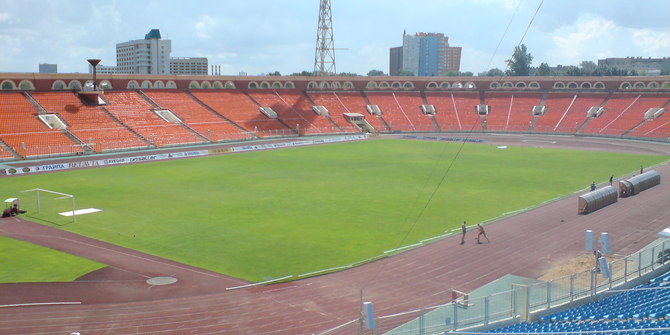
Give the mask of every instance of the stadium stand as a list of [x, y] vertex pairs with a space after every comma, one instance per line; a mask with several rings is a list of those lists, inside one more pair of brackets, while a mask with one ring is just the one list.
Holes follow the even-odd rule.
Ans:
[[277, 101], [281, 107], [292, 109], [311, 124], [311, 126], [303, 130], [306, 134], [315, 134], [338, 133], [342, 132], [327, 117], [317, 114], [312, 110], [313, 102], [309, 100], [309, 97], [300, 91], [296, 90], [282, 90], [281, 93], [277, 91]]
[[0, 139], [19, 155], [23, 158], [42, 156], [74, 154], [84, 152], [84, 149], [61, 131], [56, 129], [52, 129], [44, 123], [37, 117], [38, 111], [35, 106], [30, 103], [22, 93], [10, 92], [12, 93], [1, 93], [0, 106]]
[[[451, 93], [452, 103], [452, 108], [456, 113], [460, 130], [467, 131], [477, 131], [482, 130], [482, 117], [475, 112], [475, 107], [480, 104], [480, 97], [478, 93]], [[438, 110], [437, 104], [433, 103]], [[429, 102], [433, 100], [428, 99]]]
[[377, 115], [370, 114], [366, 107], [367, 107], [368, 103], [365, 99], [360, 93], [356, 92], [338, 92], [335, 93], [342, 104], [347, 107], [348, 110], [355, 113], [360, 113], [365, 115], [365, 119], [376, 131], [381, 132], [389, 131], [390, 130], [381, 117]]
[[644, 121], [645, 122], [626, 135], [646, 138], [655, 138], [668, 139], [670, 136], [670, 116], [668, 113], [664, 113], [663, 115], [655, 119], [651, 119]]
[[161, 147], [168, 145], [175, 145], [195, 143], [202, 143], [204, 140], [179, 124], [168, 122], [159, 117], [156, 113], [153, 112], [154, 108], [136, 92], [111, 92], [106, 94], [105, 97], [109, 102], [105, 109], [131, 129], [156, 146]]
[[533, 120], [532, 109], [535, 106], [539, 105], [543, 94], [533, 93], [513, 93], [513, 102], [507, 130], [512, 131], [529, 131]]
[[83, 142], [98, 152], [113, 150], [147, 147], [147, 143], [141, 140], [138, 136], [122, 125], [120, 124], [98, 107], [84, 105], [74, 92], [37, 92], [30, 95], [44, 108], [46, 112], [55, 114], [68, 124], [67, 130]]
[[225, 117], [246, 130], [260, 136], [278, 136], [295, 134], [295, 131], [290, 129], [285, 125], [275, 119], [270, 118], [259, 111], [259, 106], [251, 100], [242, 92], [238, 90], [222, 90], [220, 91], [193, 91], [192, 95], [217, 113]]
[[623, 135], [630, 131], [644, 121], [644, 114], [651, 108], [660, 107], [668, 102], [668, 97], [660, 95], [646, 95], [618, 93], [612, 95], [604, 106], [605, 112], [598, 118], [592, 119], [584, 130], [585, 133], [599, 134], [604, 135]]
[[[407, 114], [409, 111], [406, 112], [399, 103], [394, 93], [380, 92], [367, 92], [366, 95], [371, 104], [379, 106], [382, 112], [382, 117], [391, 130], [396, 131], [416, 131], [417, 129]], [[416, 107], [418, 113], [419, 104]]]
[[650, 130], [643, 134], [643, 137], [652, 137], [661, 139], [670, 140], [670, 116], [666, 113], [660, 118], [656, 120], [650, 122], [656, 127]]
[[345, 118], [345, 113], [357, 113], [363, 115], [366, 120], [368, 120], [370, 115], [365, 110], [365, 103], [354, 110], [349, 109], [335, 92], [330, 93], [310, 92], [308, 95], [316, 105], [323, 105], [329, 112], [330, 118], [343, 132], [357, 132], [361, 131]]
[[507, 130], [511, 114], [513, 110], [512, 105], [513, 99], [513, 95], [508, 93], [491, 93], [486, 95], [485, 104], [489, 106], [490, 112], [485, 117], [486, 130]]
[[574, 103], [577, 97], [577, 95], [573, 93], [550, 93], [544, 100], [544, 105], [547, 109], [544, 115], [538, 117], [533, 128], [534, 131], [539, 132], [555, 132], [558, 125]]
[[[300, 129], [306, 130], [314, 128], [314, 125], [289, 105], [273, 90], [261, 90], [259, 91], [249, 92], [249, 96], [261, 107], [269, 107], [276, 112], [279, 119], [297, 132]], [[312, 115], [316, 115], [312, 111]]]
[[425, 104], [419, 92], [398, 92], [393, 94], [396, 101], [403, 111], [411, 121], [414, 127], [418, 131], [434, 131], [438, 130], [433, 120], [433, 116], [425, 114], [422, 112], [420, 107]]
[[657, 328], [670, 328], [670, 273], [665, 273], [647, 283], [611, 296], [564, 311], [546, 316], [535, 322], [523, 322], [489, 331], [489, 333], [535, 333], [558, 332], [573, 332], [577, 333], [588, 332], [621, 331], [626, 334], [637, 334], [633, 330], [645, 330], [641, 334], [668, 334], [668, 329], [661, 330]]
[[434, 117], [440, 129], [444, 131], [449, 130], [459, 131], [463, 129], [458, 114], [456, 113], [455, 106], [452, 94], [443, 94], [431, 92], [426, 92], [426, 98], [429, 104], [434, 105], [436, 112]]
[[[582, 133], [594, 134], [598, 134], [602, 133], [607, 134], [622, 134], [631, 128], [629, 124], [626, 129], [622, 129], [615, 123], [618, 119], [622, 118], [631, 105], [640, 97], [638, 94], [612, 94], [607, 100], [603, 106], [605, 111], [600, 116], [589, 121], [582, 130]], [[618, 124], [626, 124], [630, 123], [629, 121], [623, 122], [623, 118]]]
[[509, 93], [485, 92], [485, 104], [489, 106], [490, 113], [485, 116], [486, 126], [486, 130], [491, 131], [529, 131], [533, 119], [532, 110], [533, 106], [539, 105], [542, 95], [535, 93]]
[[554, 132], [561, 133], [576, 133], [580, 128], [588, 119], [588, 112], [592, 107], [601, 105], [606, 97], [606, 94], [577, 94], [576, 98], [563, 117], [556, 126]]
[[183, 92], [151, 90], [153, 91], [144, 91], [144, 93], [162, 108], [168, 109], [180, 118], [186, 124], [192, 129], [214, 142], [229, 140], [244, 139], [252, 138], [250, 134], [237, 127], [223, 117], [208, 110]]
[[[649, 119], [645, 121], [637, 127], [633, 129], [625, 135], [640, 137], [669, 138], [670, 133], [668, 131], [668, 122], [670, 122], [670, 113], [666, 111], [662, 115], [654, 119]], [[640, 102], [640, 109], [646, 113], [650, 108], [658, 108], [663, 107], [667, 108], [670, 101], [667, 96], [662, 97], [645, 97], [644, 101]]]
[[[362, 85], [349, 85], [347, 91], [322, 89], [310, 82], [275, 88], [257, 89], [242, 83], [247, 79], [231, 79], [226, 89], [190, 89], [193, 79], [180, 89], [108, 90], [100, 96], [106, 100], [99, 106], [83, 100], [80, 92], [62, 90], [64, 82], [49, 77], [30, 79], [36, 82], [45, 81], [39, 87], [24, 92], [16, 88], [2, 92], [0, 106], [5, 110], [2, 118], [16, 126], [7, 127], [0, 134], [0, 159], [72, 154], [242, 140], [251, 138], [365, 132], [495, 132], [527, 132], [590, 135], [647, 139], [668, 141], [670, 131], [670, 113], [658, 112], [654, 118], [644, 117], [654, 108], [668, 108], [670, 97], [660, 89], [638, 85], [635, 91], [622, 85], [630, 79], [624, 78], [617, 85], [607, 84], [607, 92], [599, 88], [591, 92], [588, 87], [568, 90], [546, 84], [530, 89], [525, 86], [486, 89], [469, 87], [430, 84], [426, 90], [387, 89], [366, 91]], [[546, 107], [543, 115], [532, 115], [533, 106]], [[132, 87], [120, 78], [114, 87]], [[479, 115], [477, 109], [486, 105], [489, 113]], [[56, 126], [44, 117], [50, 117], [63, 126]]]
[[15, 158], [14, 155], [5, 148], [5, 143], [0, 141], [0, 160], [9, 159], [7, 160]]

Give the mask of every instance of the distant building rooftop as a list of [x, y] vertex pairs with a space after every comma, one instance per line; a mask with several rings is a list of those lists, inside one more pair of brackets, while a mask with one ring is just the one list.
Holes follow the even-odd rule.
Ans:
[[149, 33], [145, 35], [145, 39], [160, 39], [162, 38], [159, 29], [151, 29]]

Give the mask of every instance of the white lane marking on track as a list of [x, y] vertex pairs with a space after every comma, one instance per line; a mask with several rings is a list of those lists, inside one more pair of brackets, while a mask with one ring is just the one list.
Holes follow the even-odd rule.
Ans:
[[558, 142], [554, 141], [540, 140], [523, 140], [520, 142], [532, 142], [549, 143], [554, 144]]

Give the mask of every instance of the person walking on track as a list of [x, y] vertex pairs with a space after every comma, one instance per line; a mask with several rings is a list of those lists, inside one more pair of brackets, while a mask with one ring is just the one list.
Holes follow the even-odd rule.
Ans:
[[477, 225], [478, 230], [477, 243], [483, 243], [480, 241], [480, 237], [482, 237], [486, 238], [488, 244], [490, 241], [486, 235], [486, 234], [483, 227], [479, 222]]
[[461, 229], [462, 227], [462, 236], [461, 245], [465, 243], [465, 238], [467, 230], [466, 224], [466, 220], [465, 222], [464, 220]]

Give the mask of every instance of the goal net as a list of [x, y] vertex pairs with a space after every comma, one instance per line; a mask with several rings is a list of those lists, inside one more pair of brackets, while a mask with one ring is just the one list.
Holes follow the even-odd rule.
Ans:
[[21, 198], [21, 202], [20, 206], [22, 210], [27, 210], [25, 216], [38, 220], [44, 221], [59, 225], [70, 223], [76, 221], [75, 200], [74, 195], [38, 188], [28, 190], [20, 191], [24, 194]]

